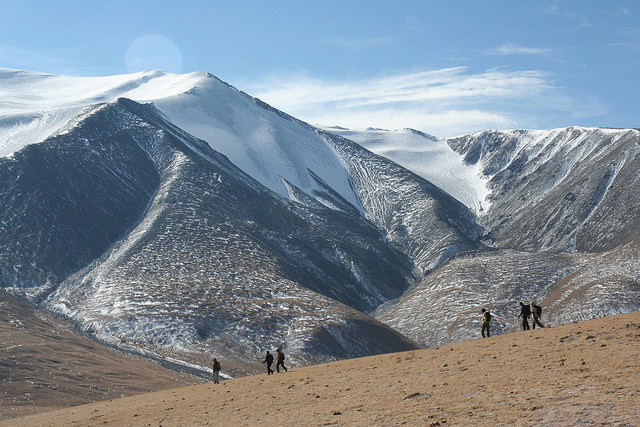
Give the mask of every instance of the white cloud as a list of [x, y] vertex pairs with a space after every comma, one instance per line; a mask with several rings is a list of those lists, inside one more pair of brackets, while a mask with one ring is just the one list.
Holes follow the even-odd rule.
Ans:
[[[529, 128], [548, 125], [550, 117], [560, 121], [574, 116], [584, 109], [578, 100], [563, 94], [563, 89], [554, 86], [549, 73], [538, 71], [519, 71], [511, 72], [495, 69], [473, 74], [465, 67], [458, 67], [393, 75], [360, 80], [337, 81], [315, 78], [305, 74], [285, 77], [272, 77], [261, 82], [241, 86], [245, 91], [275, 107], [314, 125], [330, 126], [334, 125], [357, 129], [371, 127], [394, 129], [409, 127], [439, 136], [450, 136], [485, 129]], [[584, 114], [593, 114], [592, 109]]]
[[395, 39], [390, 37], [376, 37], [378, 38], [360, 39], [338, 38], [329, 39], [325, 42], [328, 44], [335, 45], [341, 47], [354, 50], [359, 49], [378, 46], [391, 44], [395, 42]]
[[547, 73], [535, 71], [507, 72], [493, 69], [480, 74], [470, 74], [465, 67], [457, 67], [438, 70], [388, 76], [357, 81], [335, 82], [313, 78], [303, 75], [286, 78], [272, 78], [253, 86], [253, 93], [279, 105], [284, 105], [290, 107], [326, 105], [335, 103], [337, 108], [353, 108], [383, 104], [429, 101], [446, 101], [487, 97], [510, 97], [531, 94], [552, 87], [546, 81]]
[[521, 46], [517, 44], [513, 43], [507, 43], [502, 45], [495, 48], [489, 50], [487, 53], [491, 55], [546, 55], [551, 53], [551, 49], [545, 48], [533, 48]]
[[80, 59], [77, 49], [69, 48], [62, 48], [54, 50], [41, 51], [7, 45], [0, 44], [0, 67], [4, 67], [23, 70], [30, 70], [40, 72], [67, 75], [87, 76], [88, 75], [109, 75], [119, 72], [123, 71], [116, 67], [107, 67], [89, 66]]
[[[74, 65], [66, 60], [64, 56], [49, 55], [40, 51], [0, 44], [0, 62], [11, 68], [53, 72], [61, 73]], [[66, 54], [71, 52], [62, 52]]]
[[571, 28], [581, 28], [590, 27], [594, 26], [591, 24], [583, 13], [570, 10], [561, 9], [554, 5], [555, 6], [550, 6], [541, 10], [542, 13], [562, 18], [571, 24]]

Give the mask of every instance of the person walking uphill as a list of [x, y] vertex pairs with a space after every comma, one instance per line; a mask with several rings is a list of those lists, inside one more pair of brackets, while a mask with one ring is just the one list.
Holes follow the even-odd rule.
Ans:
[[213, 376], [213, 380], [214, 384], [219, 384], [219, 373], [221, 369], [221, 365], [220, 364], [217, 360], [217, 358], [213, 358], [212, 363]]
[[279, 374], [281, 365], [285, 372], [287, 372], [287, 368], [284, 364], [285, 356], [282, 350], [277, 348], [276, 361], [277, 359], [276, 370]]
[[484, 339], [485, 335], [485, 330], [486, 332], [486, 337], [490, 337], [490, 327], [491, 315], [489, 311], [484, 308], [483, 307], [481, 311], [482, 315], [482, 336]]
[[262, 363], [266, 363], [268, 374], [269, 375], [273, 374], [274, 372], [271, 368], [274, 358], [272, 354], [271, 355], [269, 351], [266, 351], [266, 354], [265, 359]]
[[522, 317], [522, 329], [525, 330], [529, 330], [530, 328], [528, 320], [531, 315], [531, 311], [530, 307], [522, 302], [520, 302], [521, 310], [519, 317]]
[[542, 310], [541, 306], [537, 305], [536, 305], [535, 301], [531, 301], [531, 312], [533, 316], [533, 329], [535, 329], [537, 323], [541, 328], [545, 327], [539, 320], [542, 314]]

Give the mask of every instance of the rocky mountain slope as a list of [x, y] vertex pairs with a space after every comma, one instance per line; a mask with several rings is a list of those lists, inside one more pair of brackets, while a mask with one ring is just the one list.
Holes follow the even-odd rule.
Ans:
[[[481, 240], [493, 250], [460, 254], [452, 258], [410, 290], [389, 310], [381, 313], [378, 318], [422, 344], [432, 346], [468, 339], [478, 334], [470, 326], [483, 306], [492, 310], [496, 329], [501, 332], [517, 327], [518, 303], [535, 300], [545, 306], [545, 321], [555, 324], [638, 310], [640, 302], [640, 281], [638, 225], [638, 169], [640, 131], [585, 128], [568, 128], [548, 131], [496, 131], [473, 134], [448, 140], [449, 145], [463, 155], [466, 162], [479, 166], [491, 189], [485, 213], [477, 218], [485, 233]], [[440, 323], [446, 318], [446, 327]]]
[[[120, 348], [160, 354], [205, 366], [211, 353], [237, 363], [232, 374], [250, 371], [264, 349], [286, 345], [293, 363], [306, 364], [329, 359], [412, 348], [416, 345], [353, 307], [366, 311], [387, 299], [400, 295], [411, 279], [411, 263], [399, 252], [386, 245], [377, 230], [360, 216], [328, 208], [316, 201], [311, 207], [284, 199], [256, 182], [203, 142], [172, 126], [153, 108], [123, 99], [85, 111], [83, 118], [66, 131], [14, 154], [6, 163], [4, 228], [22, 235], [4, 234], [4, 275], [8, 290], [63, 314], [100, 339]], [[25, 223], [10, 203], [31, 192], [25, 187], [23, 169], [37, 176], [31, 180], [50, 184], [18, 206], [28, 211], [55, 201], [57, 208], [44, 210], [55, 219]], [[47, 277], [46, 286], [33, 286], [23, 278], [36, 276]], [[52, 228], [59, 232], [54, 246], [39, 236], [49, 237]], [[59, 216], [73, 224], [58, 230]], [[35, 157], [44, 167], [28, 168]], [[25, 245], [25, 249], [17, 250], [16, 244]], [[93, 238], [97, 227], [100, 239]]]
[[82, 331], [123, 350], [172, 361], [205, 376], [211, 354], [224, 358], [230, 376], [255, 372], [264, 350], [285, 347], [292, 366], [456, 342], [478, 334], [473, 324], [482, 306], [492, 309], [496, 333], [515, 328], [519, 300], [542, 301], [549, 324], [638, 310], [638, 162], [640, 131], [572, 127], [547, 131], [489, 131], [442, 140], [416, 131], [318, 129], [277, 110], [206, 73], [179, 75], [157, 71], [118, 76], [83, 78], [0, 69], [0, 288], [72, 320]]
[[640, 192], [640, 178], [637, 173], [640, 162], [640, 131], [573, 127], [548, 131], [483, 132], [449, 140], [450, 146], [464, 156], [465, 162], [479, 165], [482, 174], [488, 178], [491, 207], [481, 220], [487, 231], [485, 239], [492, 247], [509, 247], [533, 251], [555, 251], [600, 252], [612, 249], [638, 239], [640, 229], [637, 220], [640, 209], [637, 197]]

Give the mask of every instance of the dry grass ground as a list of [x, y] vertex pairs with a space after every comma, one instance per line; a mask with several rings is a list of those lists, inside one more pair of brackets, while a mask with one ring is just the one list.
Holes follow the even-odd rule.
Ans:
[[215, 385], [210, 383], [127, 397], [10, 420], [1, 425], [88, 425], [222, 425], [226, 426], [255, 425], [413, 425], [421, 426], [438, 425], [638, 425], [640, 415], [640, 312], [470, 341], [444, 347], [376, 356], [296, 369], [270, 376], [264, 374], [234, 379]]
[[33, 308], [26, 303], [0, 291], [0, 420], [5, 420], [19, 416], [88, 403], [202, 382], [190, 375], [173, 372], [139, 357], [128, 355], [102, 345], [73, 331], [72, 325]]

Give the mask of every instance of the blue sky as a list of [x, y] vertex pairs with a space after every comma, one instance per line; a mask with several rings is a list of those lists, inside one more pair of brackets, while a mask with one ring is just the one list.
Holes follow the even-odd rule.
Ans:
[[346, 0], [286, 1], [128, 1], [0, 0], [0, 67], [85, 76], [120, 74], [155, 68], [180, 73], [204, 70], [284, 111], [313, 124], [350, 127], [413, 128], [438, 136], [451, 136], [478, 130], [524, 128], [544, 129], [574, 125], [640, 128], [640, 1], [444, 1], [350, 1]]

